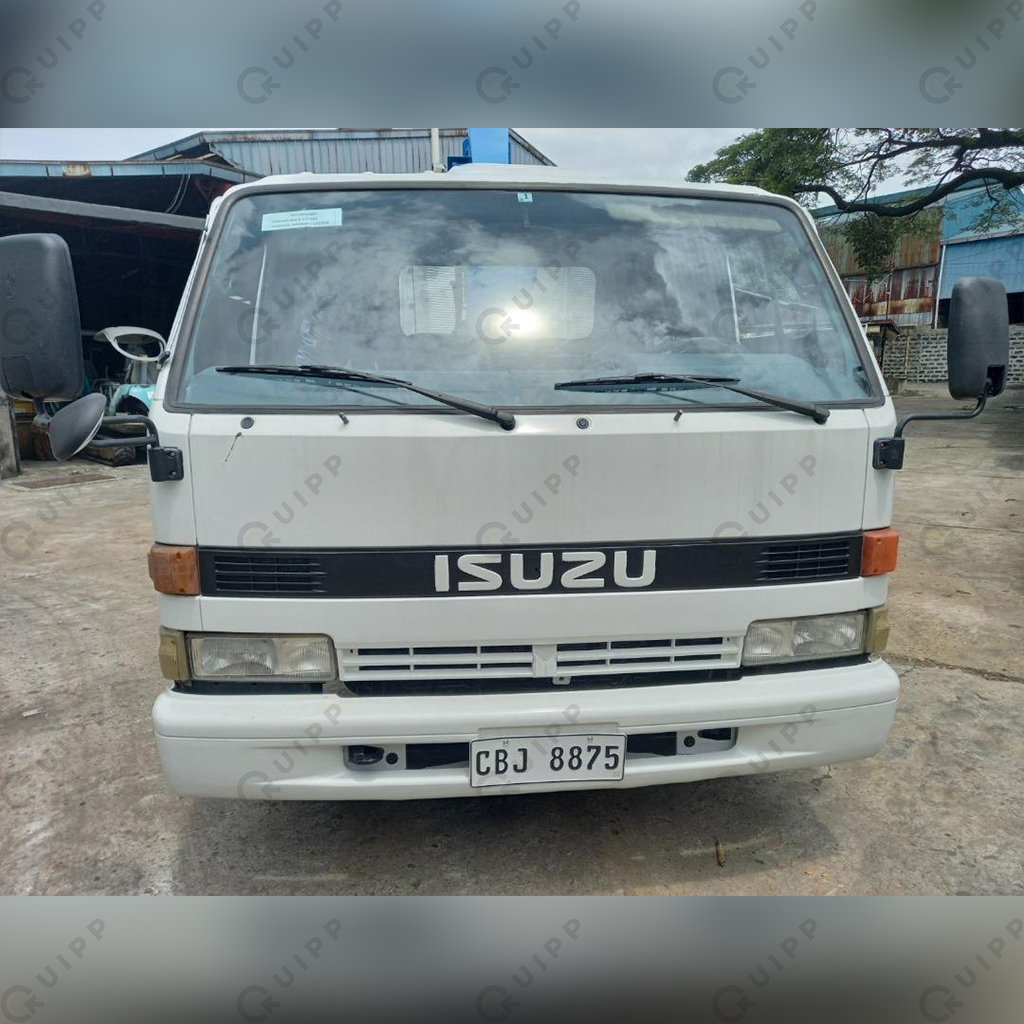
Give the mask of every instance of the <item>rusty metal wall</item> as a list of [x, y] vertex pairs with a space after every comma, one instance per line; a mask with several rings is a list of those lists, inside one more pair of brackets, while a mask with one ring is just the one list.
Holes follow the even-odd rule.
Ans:
[[[935, 207], [921, 212], [900, 222], [902, 231], [894, 256], [893, 269], [898, 270], [908, 268], [937, 265], [941, 254], [942, 208]], [[841, 277], [863, 275], [863, 268], [859, 266], [851, 247], [840, 227], [835, 225], [821, 226], [821, 238]]]
[[900, 269], [869, 286], [864, 276], [844, 276], [843, 281], [858, 316], [864, 319], [889, 319], [900, 325], [927, 325], [932, 322], [935, 306], [935, 297], [938, 267], [934, 266]]

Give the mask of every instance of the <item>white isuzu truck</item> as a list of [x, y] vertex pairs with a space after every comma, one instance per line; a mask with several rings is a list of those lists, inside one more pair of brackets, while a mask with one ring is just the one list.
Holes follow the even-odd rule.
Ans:
[[[445, 174], [274, 177], [233, 188], [212, 209], [157, 382], [151, 417], [106, 417], [97, 395], [67, 405], [49, 422], [54, 455], [68, 459], [116, 423], [141, 431], [132, 443], [148, 448], [155, 539], [149, 563], [160, 606], [160, 661], [168, 684], [153, 708], [157, 744], [169, 783], [180, 795], [288, 799], [398, 799], [653, 785], [818, 765], [871, 756], [884, 744], [895, 714], [899, 681], [885, 661], [887, 587], [898, 543], [891, 525], [894, 473], [903, 463], [903, 433], [860, 325], [808, 216], [796, 202], [753, 189], [610, 180], [543, 167], [469, 165]], [[55, 235], [3, 239], [5, 329], [0, 351], [4, 390], [41, 401], [75, 398], [81, 375], [77, 304], [68, 247]], [[978, 400], [973, 416], [1002, 388], [1007, 358], [1006, 300], [999, 283], [976, 278], [958, 283], [949, 319], [952, 397]]]

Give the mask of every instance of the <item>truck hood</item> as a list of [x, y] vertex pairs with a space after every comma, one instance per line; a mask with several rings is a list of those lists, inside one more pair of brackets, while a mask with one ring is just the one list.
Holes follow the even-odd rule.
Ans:
[[[665, 412], [593, 413], [585, 430], [578, 414], [520, 415], [516, 431], [506, 433], [493, 423], [464, 415], [353, 414], [253, 415], [251, 425], [238, 414], [196, 414], [188, 418], [186, 482], [193, 502], [195, 543], [209, 547], [372, 548], [601, 543], [749, 536], [777, 537], [850, 531], [887, 523], [892, 485], [880, 484], [870, 466], [871, 441], [886, 427], [891, 410], [836, 409], [825, 426], [786, 411], [676, 411], [670, 405]], [[163, 535], [159, 500], [153, 503], [158, 540], [184, 543], [182, 516], [173, 515], [176, 537]]]

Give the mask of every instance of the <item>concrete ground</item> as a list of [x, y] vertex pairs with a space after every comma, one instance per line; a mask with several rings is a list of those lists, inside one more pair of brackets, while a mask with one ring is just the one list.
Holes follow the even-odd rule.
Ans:
[[[898, 477], [895, 525], [902, 533], [901, 561], [891, 589], [892, 636], [888, 658], [903, 675], [903, 699], [885, 751], [871, 760], [825, 768], [651, 789], [408, 803], [328, 804], [205, 801], [177, 798], [164, 785], [151, 730], [150, 707], [161, 687], [156, 662], [157, 617], [144, 557], [151, 541], [144, 466], [115, 470], [82, 461], [67, 467], [29, 462], [21, 480], [0, 482], [0, 887], [3, 893], [695, 893], [1024, 894], [1024, 548], [1023, 393], [1009, 391], [983, 418], [965, 423], [916, 424], [908, 430], [907, 465]], [[901, 411], [949, 405], [937, 388], [900, 398]], [[65, 477], [65, 487], [23, 488]], [[723, 845], [724, 867], [716, 859], [716, 840]]]

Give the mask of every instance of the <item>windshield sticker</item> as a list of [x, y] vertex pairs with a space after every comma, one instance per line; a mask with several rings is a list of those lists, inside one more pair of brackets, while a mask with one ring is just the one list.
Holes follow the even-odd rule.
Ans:
[[532, 192], [517, 192], [518, 202], [523, 203], [533, 203], [533, 196]]
[[299, 210], [264, 215], [262, 222], [262, 229], [264, 233], [272, 231], [304, 229], [326, 227], [341, 227], [343, 222], [343, 210], [339, 208], [327, 209]]

